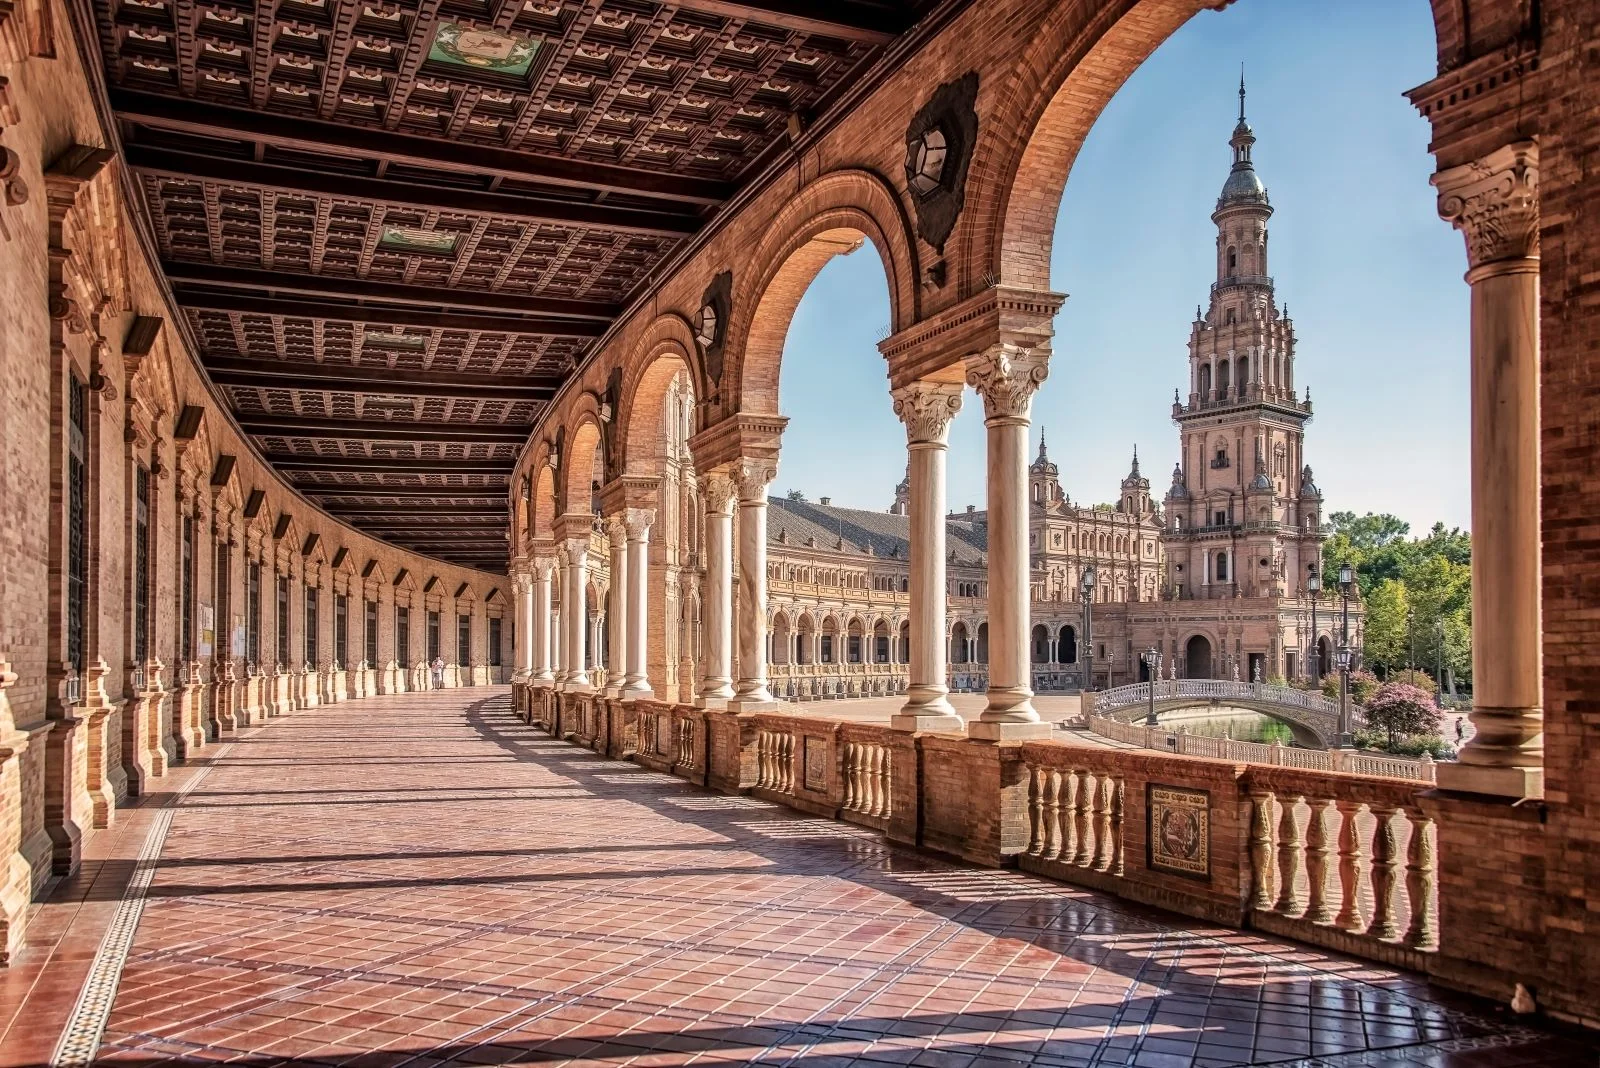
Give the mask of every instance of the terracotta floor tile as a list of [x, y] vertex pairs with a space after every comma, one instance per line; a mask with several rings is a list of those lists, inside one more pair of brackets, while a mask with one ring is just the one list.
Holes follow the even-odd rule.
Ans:
[[1012, 871], [977, 871], [890, 847], [868, 829], [799, 816], [756, 799], [712, 797], [675, 779], [554, 741], [511, 717], [504, 687], [391, 697], [313, 709], [274, 720], [176, 770], [93, 846], [82, 872], [58, 887], [0, 989], [0, 1068], [43, 1063], [73, 1004], [146, 835], [179, 790], [205, 773], [176, 806], [101, 1048], [100, 1061], [142, 1068], [171, 1063], [238, 1063], [253, 1068], [431, 1068], [435, 1065], [911, 1064], [935, 1068], [1224, 1065], [1309, 1056], [1381, 1058], [1402, 1044], [1409, 1064], [1557, 1067], [1593, 1062], [1573, 1039], [1529, 1033], [1482, 1003], [1438, 994], [1416, 977], [1259, 935], [1202, 925]]

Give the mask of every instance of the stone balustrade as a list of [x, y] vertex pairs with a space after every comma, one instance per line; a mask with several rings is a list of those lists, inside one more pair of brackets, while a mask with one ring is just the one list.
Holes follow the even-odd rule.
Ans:
[[1281, 747], [1279, 763], [1252, 763], [1143, 749], [1106, 749], [1051, 740], [992, 744], [953, 734], [902, 731], [811, 715], [731, 712], [651, 700], [623, 700], [530, 686], [517, 706], [552, 735], [726, 793], [745, 793], [812, 814], [868, 826], [905, 845], [930, 848], [984, 864], [1016, 864], [1028, 871], [1221, 924], [1262, 929], [1352, 954], [1427, 971], [1441, 944], [1438, 841], [1433, 821], [1417, 800], [1425, 782], [1295, 765], [1291, 753], [1313, 753]]
[[1435, 783], [1438, 763], [1427, 755], [1415, 759], [1355, 749], [1319, 750], [1204, 736], [1185, 731], [1136, 725], [1098, 716], [1089, 716], [1084, 723], [1092, 733], [1112, 740], [1153, 750], [1222, 760], [1294, 767], [1312, 771], [1332, 771], [1426, 783]]

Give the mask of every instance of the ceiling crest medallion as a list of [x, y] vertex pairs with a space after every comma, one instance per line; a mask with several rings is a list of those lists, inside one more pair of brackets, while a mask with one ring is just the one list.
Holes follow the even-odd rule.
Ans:
[[452, 232], [432, 230], [402, 225], [384, 224], [378, 247], [386, 251], [447, 255], [454, 253], [460, 235]]
[[526, 36], [472, 28], [453, 22], [443, 22], [437, 31], [428, 56], [429, 61], [490, 72], [525, 79], [544, 40], [542, 36]]

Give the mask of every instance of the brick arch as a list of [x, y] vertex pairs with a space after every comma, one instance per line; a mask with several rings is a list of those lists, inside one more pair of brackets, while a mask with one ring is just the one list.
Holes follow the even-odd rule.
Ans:
[[555, 475], [548, 462], [548, 446], [543, 446], [536, 452], [533, 479], [534, 493], [530, 518], [529, 540], [549, 541], [555, 537], [554, 525], [557, 514], [556, 506]]
[[596, 460], [603, 449], [601, 429], [598, 412], [584, 409], [594, 408], [592, 399], [586, 396], [588, 404], [582, 405], [574, 422], [570, 423], [563, 454], [560, 458], [560, 475], [563, 492], [564, 515], [592, 513], [591, 499]]
[[854, 249], [864, 238], [871, 241], [884, 267], [890, 295], [891, 330], [901, 330], [917, 320], [917, 257], [905, 215], [892, 189], [877, 176], [859, 169], [831, 172], [810, 185], [786, 205], [767, 228], [768, 238], [755, 250], [742, 277], [736, 272], [732, 314], [725, 347], [729, 355], [722, 375], [725, 411], [775, 415], [782, 350], [798, 302], [823, 266], [836, 255]]
[[[962, 227], [956, 268], [962, 293], [972, 293], [994, 282], [1019, 288], [1049, 290], [1051, 256], [1061, 198], [1073, 164], [1085, 138], [1114, 94], [1151, 54], [1198, 11], [1224, 8], [1232, 0], [1084, 0], [1053, 5], [991, 102], [985, 106], [968, 188], [968, 203], [974, 206], [970, 224]], [[1453, 9], [1461, 0], [1418, 0], [1430, 4], [1442, 57], [1458, 36]]]
[[620, 411], [616, 415], [619, 427], [618, 444], [622, 459], [621, 468], [624, 474], [635, 476], [660, 475], [664, 469], [665, 443], [661, 414], [666, 392], [674, 376], [681, 370], [689, 371], [696, 398], [704, 397], [692, 329], [687, 321], [677, 314], [664, 314], [654, 321], [626, 368], [621, 391]]

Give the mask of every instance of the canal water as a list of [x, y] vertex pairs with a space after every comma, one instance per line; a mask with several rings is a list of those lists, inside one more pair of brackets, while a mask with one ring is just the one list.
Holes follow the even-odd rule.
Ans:
[[1269, 744], [1276, 741], [1288, 746], [1295, 742], [1294, 733], [1288, 725], [1253, 710], [1226, 706], [1209, 706], [1191, 709], [1182, 709], [1160, 714], [1158, 720], [1162, 727], [1175, 730], [1181, 726], [1193, 735]]

